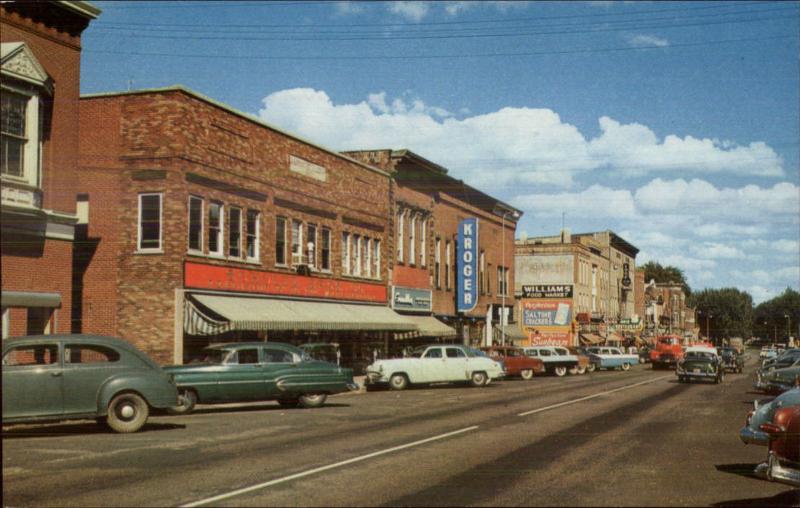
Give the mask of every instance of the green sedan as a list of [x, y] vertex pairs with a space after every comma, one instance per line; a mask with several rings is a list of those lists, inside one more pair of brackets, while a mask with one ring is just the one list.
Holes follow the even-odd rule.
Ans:
[[322, 406], [328, 395], [360, 389], [353, 379], [353, 370], [339, 367], [331, 363], [315, 360], [302, 350], [289, 344], [270, 342], [235, 343], [215, 344], [204, 349], [205, 357], [201, 362], [164, 367], [165, 371], [174, 375], [179, 391], [179, 405], [170, 411], [176, 414], [185, 414], [191, 412], [197, 403], [210, 404], [236, 402], [277, 400], [282, 406], [310, 408]]

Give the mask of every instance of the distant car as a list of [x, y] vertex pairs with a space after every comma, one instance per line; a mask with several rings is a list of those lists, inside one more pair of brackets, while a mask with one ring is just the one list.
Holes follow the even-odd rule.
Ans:
[[708, 379], [718, 384], [724, 380], [724, 369], [715, 348], [704, 347], [700, 346], [687, 348], [681, 361], [679, 361], [676, 367], [676, 375], [680, 383], [690, 382], [695, 379], [700, 380]]
[[543, 361], [546, 371], [560, 377], [564, 376], [568, 372], [574, 369], [577, 371], [579, 361], [577, 355], [565, 354], [557, 349], [566, 350], [562, 347], [552, 346], [530, 346], [522, 348], [525, 354], [532, 357], [541, 359]]
[[763, 360], [761, 366], [761, 371], [765, 372], [773, 368], [778, 364], [781, 364], [785, 367], [792, 363], [795, 359], [800, 358], [800, 348], [793, 348], [785, 350], [779, 354], [767, 359]]
[[47, 335], [5, 339], [2, 348], [2, 418], [3, 424], [81, 419], [94, 419], [105, 422], [112, 430], [122, 433], [136, 432], [147, 422], [151, 409], [166, 409], [176, 405], [178, 398], [178, 392], [171, 376], [129, 342], [116, 338], [76, 334], [72, 335]]
[[722, 363], [725, 370], [739, 373], [743, 372], [744, 366], [744, 355], [740, 354], [736, 348], [732, 347], [721, 347], [719, 350]]
[[408, 358], [378, 360], [367, 367], [366, 381], [369, 386], [387, 385], [393, 390], [402, 390], [413, 384], [425, 384], [445, 382], [468, 382], [475, 386], [486, 386], [493, 380], [504, 376], [503, 365], [482, 353], [461, 345], [449, 345], [435, 344], [416, 348]]
[[568, 354], [577, 356], [578, 360], [578, 365], [570, 369], [569, 373], [573, 375], [577, 374], [582, 375], [588, 372], [593, 372], [594, 370], [588, 355], [583, 352], [578, 348], [572, 347], [559, 349], [564, 350], [568, 352], [563, 354]]
[[780, 362], [775, 364], [772, 368], [760, 370], [757, 374], [757, 379], [754, 388], [770, 393], [781, 393], [797, 385], [800, 380], [800, 358], [789, 357]]
[[591, 347], [587, 349], [590, 354], [590, 361], [594, 364], [597, 369], [620, 369], [625, 371], [629, 370], [631, 366], [638, 363], [639, 359], [638, 354], [629, 354], [623, 353], [621, 349], [616, 347]]
[[164, 367], [165, 371], [173, 374], [180, 393], [179, 404], [170, 411], [179, 415], [191, 412], [197, 403], [212, 404], [219, 403], [276, 400], [281, 406], [313, 408], [323, 406], [328, 395], [358, 390], [358, 385], [354, 383], [351, 369], [342, 368], [328, 362], [314, 360], [300, 349], [291, 345], [277, 342], [243, 342], [216, 344], [205, 348], [206, 355], [202, 362]]
[[774, 347], [770, 346], [763, 346], [760, 352], [759, 356], [761, 360], [765, 360], [776, 357], [778, 353]]
[[524, 354], [521, 348], [510, 346], [491, 346], [480, 349], [489, 356], [488, 357], [498, 361], [502, 361], [505, 371], [506, 376], [518, 376], [526, 380], [533, 379], [534, 374], [541, 373], [545, 371], [543, 363], [540, 359], [530, 357]]

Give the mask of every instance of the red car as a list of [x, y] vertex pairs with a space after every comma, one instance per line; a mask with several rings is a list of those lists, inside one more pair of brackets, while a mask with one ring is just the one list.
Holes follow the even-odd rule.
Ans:
[[781, 482], [800, 488], [800, 406], [791, 406], [778, 409], [774, 414], [772, 422], [761, 424], [760, 429], [769, 436], [769, 449], [767, 462], [758, 466], [756, 473], [766, 474], [767, 479]]
[[489, 357], [495, 360], [503, 362], [506, 376], [519, 376], [527, 380], [532, 379], [534, 374], [543, 373], [545, 370], [542, 360], [525, 355], [521, 348], [510, 346], [493, 346], [481, 348]]

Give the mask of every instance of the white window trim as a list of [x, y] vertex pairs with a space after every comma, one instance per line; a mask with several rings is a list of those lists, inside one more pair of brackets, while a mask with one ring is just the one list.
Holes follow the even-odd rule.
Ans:
[[[225, 208], [224, 204], [220, 202], [212, 201], [209, 207], [209, 213], [213, 205], [219, 206], [219, 219], [217, 237], [217, 246], [218, 250], [212, 252], [209, 245], [209, 257], [224, 258], [225, 248]], [[210, 228], [211, 225], [209, 220], [209, 241], [211, 237]]]
[[[307, 240], [305, 244], [307, 263], [312, 269], [317, 269], [317, 262], [319, 258], [319, 226], [315, 224], [306, 223]], [[312, 239], [310, 234], [307, 230], [312, 227], [314, 231], [314, 238]], [[308, 244], [313, 243], [313, 249], [308, 249]]]
[[351, 270], [350, 259], [350, 250], [351, 236], [349, 232], [342, 232], [343, 239], [342, 244], [342, 267], [343, 275], [350, 275]]
[[398, 211], [398, 218], [397, 241], [397, 261], [402, 264], [404, 260], [404, 229], [405, 211]]
[[364, 274], [366, 278], [372, 278], [372, 240], [369, 238], [365, 238], [365, 252], [364, 267], [365, 269]]
[[409, 225], [409, 254], [408, 259], [410, 265], [416, 265], [416, 235], [417, 215], [412, 213]]
[[[204, 204], [205, 200], [201, 197], [194, 195], [190, 195], [188, 199], [187, 235], [187, 252], [191, 254], [198, 254], [202, 255], [204, 252], [204, 245], [205, 209]], [[192, 200], [200, 200], [200, 249], [191, 249], [191, 210]]]
[[[303, 252], [304, 248], [303, 235], [304, 222], [297, 219], [291, 219], [290, 224], [290, 260], [291, 266], [303, 265]], [[294, 243], [294, 237], [295, 225], [298, 225], [298, 235], [297, 244]], [[295, 252], [295, 245], [298, 245], [299, 253]], [[298, 254], [299, 258], [294, 257]]]
[[360, 235], [355, 235], [354, 248], [354, 252], [355, 254], [353, 262], [353, 269], [352, 276], [360, 277], [362, 273], [362, 243], [363, 237]]
[[380, 248], [381, 242], [378, 238], [373, 241], [373, 257], [374, 269], [375, 273], [373, 277], [377, 280], [382, 280], [381, 271], [381, 255]]
[[260, 259], [260, 230], [261, 214], [258, 210], [248, 209], [247, 212], [254, 211], [256, 212], [255, 221], [255, 237], [254, 241], [255, 247], [255, 256], [251, 257], [247, 249], [249, 234], [247, 227], [247, 213], [245, 216], [245, 231], [244, 254], [247, 261], [258, 262]]
[[[320, 271], [326, 273], [331, 273], [332, 269], [332, 229], [325, 227], [321, 227], [320, 230]], [[323, 266], [323, 258], [322, 253], [325, 242], [324, 240], [326, 236], [324, 232], [327, 232], [327, 236], [328, 266], [326, 267]]]
[[445, 281], [446, 284], [445, 289], [447, 290], [451, 289], [451, 277], [452, 273], [450, 256], [451, 252], [451, 242], [446, 240], [445, 245], [445, 262], [446, 266]]
[[[288, 267], [289, 265], [290, 256], [287, 256], [287, 247], [290, 247], [289, 242], [287, 242], [288, 233], [290, 221], [287, 217], [280, 215], [275, 216], [275, 246], [276, 250], [275, 261], [275, 266], [282, 267]], [[283, 252], [284, 262], [277, 262], [277, 256], [278, 224], [279, 220], [282, 220], [284, 225], [283, 230]]]
[[427, 224], [428, 220], [426, 218], [421, 221], [420, 244], [420, 267], [426, 267], [427, 261], [426, 256], [427, 246], [426, 242], [427, 236]]
[[436, 237], [435, 242], [435, 264], [438, 269], [437, 277], [434, 283], [435, 288], [441, 289], [441, 274], [442, 270], [441, 263], [441, 239]]
[[27, 103], [25, 107], [25, 137], [26, 141], [23, 152], [22, 171], [22, 176], [2, 174], [2, 179], [29, 187], [41, 190], [42, 186], [42, 179], [41, 175], [42, 169], [42, 140], [43, 120], [40, 93], [32, 86], [14, 86], [13, 84], [4, 82], [1, 89], [7, 92], [28, 97]]
[[[140, 193], [138, 196], [137, 232], [137, 236], [136, 253], [163, 253], [163, 193]], [[143, 214], [142, 199], [144, 196], [158, 196], [159, 200], [159, 240], [157, 248], [141, 248], [142, 234], [142, 212]]]

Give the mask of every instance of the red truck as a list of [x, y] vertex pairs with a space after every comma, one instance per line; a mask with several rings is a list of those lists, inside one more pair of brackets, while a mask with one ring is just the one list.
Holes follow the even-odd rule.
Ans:
[[650, 358], [653, 369], [668, 368], [674, 368], [683, 357], [682, 337], [675, 335], [663, 335], [656, 338], [656, 344], [654, 348], [650, 353]]

